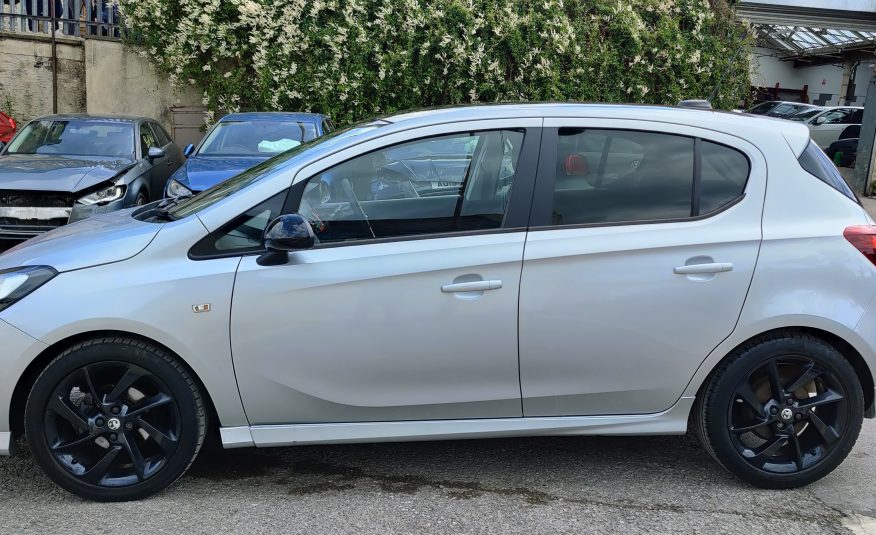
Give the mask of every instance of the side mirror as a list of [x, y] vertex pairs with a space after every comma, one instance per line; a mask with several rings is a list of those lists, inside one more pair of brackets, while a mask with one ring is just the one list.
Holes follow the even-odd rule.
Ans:
[[151, 160], [162, 158], [167, 154], [164, 149], [156, 147], [149, 147], [147, 154], [148, 158]]
[[195, 146], [191, 143], [185, 146], [183, 153], [185, 157], [189, 157], [194, 151]]
[[267, 252], [258, 258], [257, 263], [264, 266], [285, 264], [288, 260], [288, 252], [309, 249], [314, 246], [316, 238], [310, 223], [298, 213], [281, 215], [270, 222], [264, 232], [262, 241]]
[[814, 122], [815, 125], [820, 125], [826, 122], [826, 120], [825, 116], [817, 116]]

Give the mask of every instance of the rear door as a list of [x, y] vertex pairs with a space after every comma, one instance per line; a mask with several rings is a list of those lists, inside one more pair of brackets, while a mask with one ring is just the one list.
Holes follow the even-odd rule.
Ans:
[[[583, 119], [546, 119], [530, 232], [526, 244], [520, 294], [520, 362], [524, 415], [533, 416], [653, 413], [669, 408], [679, 397], [700, 363], [733, 330], [751, 280], [761, 237], [760, 220], [767, 171], [761, 154], [751, 145], [736, 138], [697, 128], [634, 121]], [[565, 166], [578, 147], [589, 147], [601, 143], [604, 166]]]

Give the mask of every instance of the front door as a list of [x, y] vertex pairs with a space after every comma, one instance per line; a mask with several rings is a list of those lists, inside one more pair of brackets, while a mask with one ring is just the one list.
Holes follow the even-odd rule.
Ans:
[[[680, 396], [700, 363], [734, 328], [752, 277], [761, 237], [760, 220], [765, 184], [765, 164], [757, 149], [735, 138], [699, 129], [633, 121], [563, 120], [546, 120], [539, 174], [531, 228], [526, 244], [520, 296], [520, 341], [521, 383], [525, 416], [586, 415], [653, 413], [668, 409]], [[609, 162], [627, 162], [623, 167]]]
[[817, 145], [823, 149], [827, 149], [831, 143], [839, 139], [840, 134], [850, 123], [854, 110], [845, 108], [840, 108], [826, 112], [817, 117], [815, 123], [809, 125], [811, 138]]
[[[319, 243], [314, 249], [291, 253], [287, 265], [260, 266], [255, 255], [242, 258], [235, 283], [231, 323], [232, 349], [240, 391], [251, 424], [521, 417], [517, 343], [517, 299], [526, 230], [512, 222], [527, 219], [539, 135], [538, 129], [504, 129], [449, 134], [417, 140], [358, 155], [308, 178], [297, 210], [311, 221]], [[519, 189], [524, 197], [511, 202]], [[527, 213], [512, 215], [521, 206]]]

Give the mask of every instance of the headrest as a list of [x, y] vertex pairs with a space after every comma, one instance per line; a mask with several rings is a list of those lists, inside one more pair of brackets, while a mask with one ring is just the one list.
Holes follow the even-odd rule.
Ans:
[[585, 158], [579, 154], [573, 153], [566, 156], [564, 163], [564, 167], [566, 176], [585, 176], [588, 174], [589, 170], [587, 162]]

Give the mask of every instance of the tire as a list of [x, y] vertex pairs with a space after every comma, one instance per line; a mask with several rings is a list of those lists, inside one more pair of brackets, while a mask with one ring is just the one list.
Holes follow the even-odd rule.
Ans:
[[856, 442], [863, 421], [864, 405], [862, 387], [852, 366], [838, 350], [823, 340], [803, 333], [786, 333], [765, 336], [745, 344], [726, 358], [704, 387], [694, 407], [693, 427], [705, 449], [724, 467], [744, 481], [762, 488], [785, 489], [808, 485], [833, 471], [847, 456]]
[[144, 205], [148, 204], [149, 200], [147, 194], [142, 190], [140, 191], [139, 191], [137, 196], [135, 200], [134, 206], [144, 206]]
[[35, 460], [50, 479], [64, 489], [84, 499], [105, 502], [138, 500], [158, 492], [175, 482], [190, 467], [203, 443], [206, 433], [206, 415], [202, 396], [192, 375], [168, 352], [147, 342], [125, 337], [104, 337], [81, 342], [66, 350], [53, 360], [37, 378], [29, 395], [25, 410], [25, 433]]

